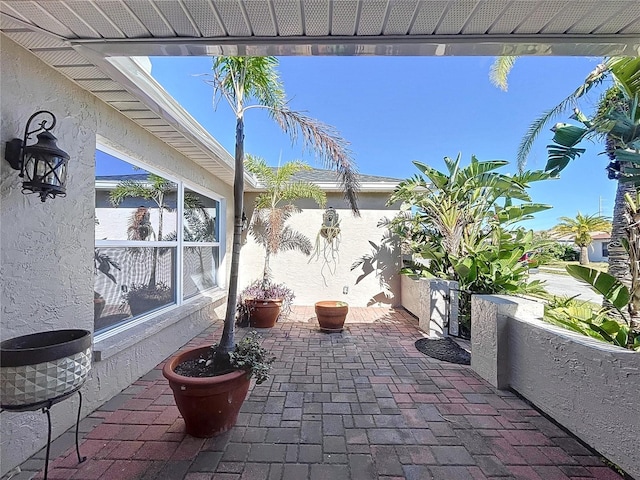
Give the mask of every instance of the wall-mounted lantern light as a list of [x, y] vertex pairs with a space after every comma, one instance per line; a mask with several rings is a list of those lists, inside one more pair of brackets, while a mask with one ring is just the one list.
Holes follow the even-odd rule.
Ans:
[[[38, 111], [31, 116], [26, 125], [23, 140], [15, 138], [6, 143], [5, 158], [10, 164], [13, 169], [20, 170], [19, 176], [25, 179], [22, 185], [22, 192], [26, 194], [31, 193], [38, 193], [43, 203], [48, 198], [54, 198], [58, 195], [65, 196], [67, 191], [65, 187], [67, 172], [67, 163], [70, 156], [56, 146], [56, 137], [49, 132], [56, 125], [56, 117], [49, 111]], [[51, 117], [51, 123], [48, 127], [49, 119], [39, 121], [37, 129], [30, 130], [32, 121], [40, 115], [47, 115]], [[31, 135], [38, 132], [42, 132], [37, 135], [37, 140], [36, 144], [26, 145]]]

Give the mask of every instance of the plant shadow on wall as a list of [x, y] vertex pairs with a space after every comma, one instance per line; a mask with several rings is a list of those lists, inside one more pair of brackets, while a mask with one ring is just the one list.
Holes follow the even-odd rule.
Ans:
[[328, 286], [325, 274], [325, 270], [331, 275], [335, 274], [339, 257], [339, 247], [341, 239], [341, 234], [339, 214], [333, 207], [329, 207], [324, 213], [322, 223], [316, 238], [314, 250], [309, 262], [314, 259], [322, 261], [321, 273], [325, 286]]
[[259, 328], [271, 327], [280, 316], [288, 314], [294, 293], [283, 284], [274, 283], [270, 263], [273, 256], [284, 251], [296, 251], [308, 256], [311, 252], [311, 241], [301, 233], [292, 229], [286, 222], [289, 218], [300, 210], [293, 202], [299, 199], [311, 199], [321, 206], [326, 204], [326, 194], [316, 185], [310, 182], [295, 180], [295, 174], [312, 169], [307, 164], [295, 161], [274, 168], [267, 165], [265, 160], [248, 154], [245, 163], [247, 170], [255, 175], [265, 190], [256, 198], [254, 214], [249, 229], [250, 236], [265, 250], [262, 278], [255, 281], [240, 293], [237, 304], [238, 316], [237, 322], [241, 326], [251, 325]]
[[393, 300], [392, 291], [390, 285], [391, 282], [400, 269], [399, 250], [399, 239], [388, 230], [391, 220], [384, 218], [376, 225], [380, 228], [387, 228], [379, 245], [369, 240], [371, 248], [370, 253], [364, 255], [355, 261], [351, 267], [351, 271], [361, 268], [362, 272], [355, 281], [356, 285], [368, 276], [374, 274], [378, 279], [382, 291], [377, 294], [368, 300], [367, 306], [378, 304], [391, 304]]
[[530, 171], [514, 175], [503, 174], [496, 170], [509, 164], [505, 161], [479, 161], [472, 155], [470, 165], [462, 167], [460, 153], [456, 159], [445, 157], [446, 172], [440, 172], [423, 163], [413, 162], [421, 173], [400, 183], [390, 198], [389, 205], [400, 200], [402, 212], [390, 222], [390, 231], [404, 241], [403, 250], [409, 251], [416, 260], [401, 270], [401, 273], [457, 281], [460, 289], [460, 332], [462, 336], [470, 337], [471, 294], [494, 294], [539, 293], [544, 292], [541, 281], [528, 282], [528, 267], [519, 261], [524, 253], [532, 250], [533, 232], [517, 225], [520, 221], [532, 218], [534, 213], [551, 208], [547, 205], [532, 203], [527, 190], [531, 182], [546, 180], [551, 175], [538, 171]]

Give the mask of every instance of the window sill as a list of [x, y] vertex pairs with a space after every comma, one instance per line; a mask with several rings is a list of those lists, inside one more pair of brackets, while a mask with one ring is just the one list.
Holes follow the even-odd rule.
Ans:
[[226, 290], [219, 289], [204, 295], [200, 295], [191, 299], [182, 305], [164, 311], [146, 321], [106, 338], [94, 342], [93, 349], [93, 356], [94, 362], [101, 362], [133, 346], [168, 327], [177, 323], [204, 308], [211, 306], [217, 307], [225, 301], [227, 296]]

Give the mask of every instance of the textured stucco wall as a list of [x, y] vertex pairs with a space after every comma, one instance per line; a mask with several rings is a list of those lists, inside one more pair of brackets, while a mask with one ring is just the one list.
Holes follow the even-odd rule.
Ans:
[[[96, 137], [140, 161], [231, 198], [231, 188], [158, 140], [110, 107], [47, 66], [36, 57], [3, 36], [0, 52], [1, 78], [1, 112], [0, 143], [4, 159], [4, 143], [14, 137], [21, 137], [28, 117], [41, 108], [55, 113], [58, 122], [53, 132], [61, 148], [70, 154], [67, 196], [41, 203], [38, 197], [22, 195], [17, 174], [4, 160], [0, 161], [0, 281], [2, 289], [0, 300], [0, 336], [4, 339], [39, 331], [71, 327], [93, 330], [94, 173]], [[96, 364], [83, 390], [87, 401], [82, 411], [86, 414], [153, 367], [204, 328], [211, 318], [224, 314], [224, 304], [213, 311], [209, 301], [201, 305], [205, 313], [187, 305], [172, 311], [173, 319], [170, 323], [156, 322], [150, 337], [143, 334], [138, 337], [140, 341]], [[16, 414], [4, 411], [1, 416], [1, 475], [40, 449], [46, 442], [46, 421], [41, 412]], [[74, 423], [76, 402], [67, 400], [53, 407], [52, 414], [54, 436], [59, 435]], [[232, 218], [228, 211], [228, 225]]]
[[[501, 388], [511, 387], [607, 458], [636, 478], [640, 477], [640, 435], [640, 353], [612, 346], [548, 324], [536, 318], [533, 312], [540, 311], [541, 304], [521, 299], [515, 301], [498, 296], [480, 296], [474, 299], [472, 315], [472, 368], [487, 380], [498, 377]], [[496, 318], [505, 328], [496, 329]]]
[[[311, 305], [318, 301], [330, 299], [344, 301], [353, 306], [386, 305], [399, 305], [400, 278], [397, 273], [399, 269], [399, 253], [382, 248], [378, 253], [369, 242], [380, 248], [384, 229], [377, 227], [378, 222], [384, 217], [392, 218], [399, 210], [384, 207], [388, 194], [365, 194], [359, 196], [360, 217], [354, 217], [350, 211], [344, 208], [344, 202], [339, 194], [329, 194], [327, 206], [333, 206], [340, 215], [341, 240], [335, 262], [325, 262], [321, 254], [320, 259], [305, 256], [298, 252], [282, 252], [272, 258], [271, 263], [274, 280], [279, 283], [284, 283], [293, 290], [296, 296], [294, 304]], [[250, 235], [246, 235], [246, 242], [242, 247], [239, 285], [240, 289], [261, 276], [264, 260], [264, 249], [256, 243]], [[303, 212], [292, 215], [287, 224], [308, 237], [314, 246], [322, 221], [323, 210], [309, 203], [300, 203]], [[373, 255], [375, 261], [367, 266], [365, 270], [361, 267], [351, 270], [351, 265], [365, 255]], [[251, 216], [255, 195], [246, 194], [245, 199], [245, 211]], [[343, 294], [343, 287], [348, 287], [348, 294]]]
[[407, 310], [415, 316], [419, 318], [421, 313], [420, 292], [420, 278], [413, 278], [407, 275], [400, 275], [401, 293], [400, 297], [401, 299], [401, 305]]

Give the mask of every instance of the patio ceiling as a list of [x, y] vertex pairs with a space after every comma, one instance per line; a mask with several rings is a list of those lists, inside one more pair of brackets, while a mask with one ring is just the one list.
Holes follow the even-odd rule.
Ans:
[[[166, 55], [357, 55], [640, 55], [640, 2], [636, 0], [214, 0], [5, 0], [0, 2], [0, 31], [81, 86], [226, 182], [233, 182], [233, 158], [179, 105], [170, 99], [140, 63], [125, 57]], [[247, 187], [255, 186], [247, 176]]]

